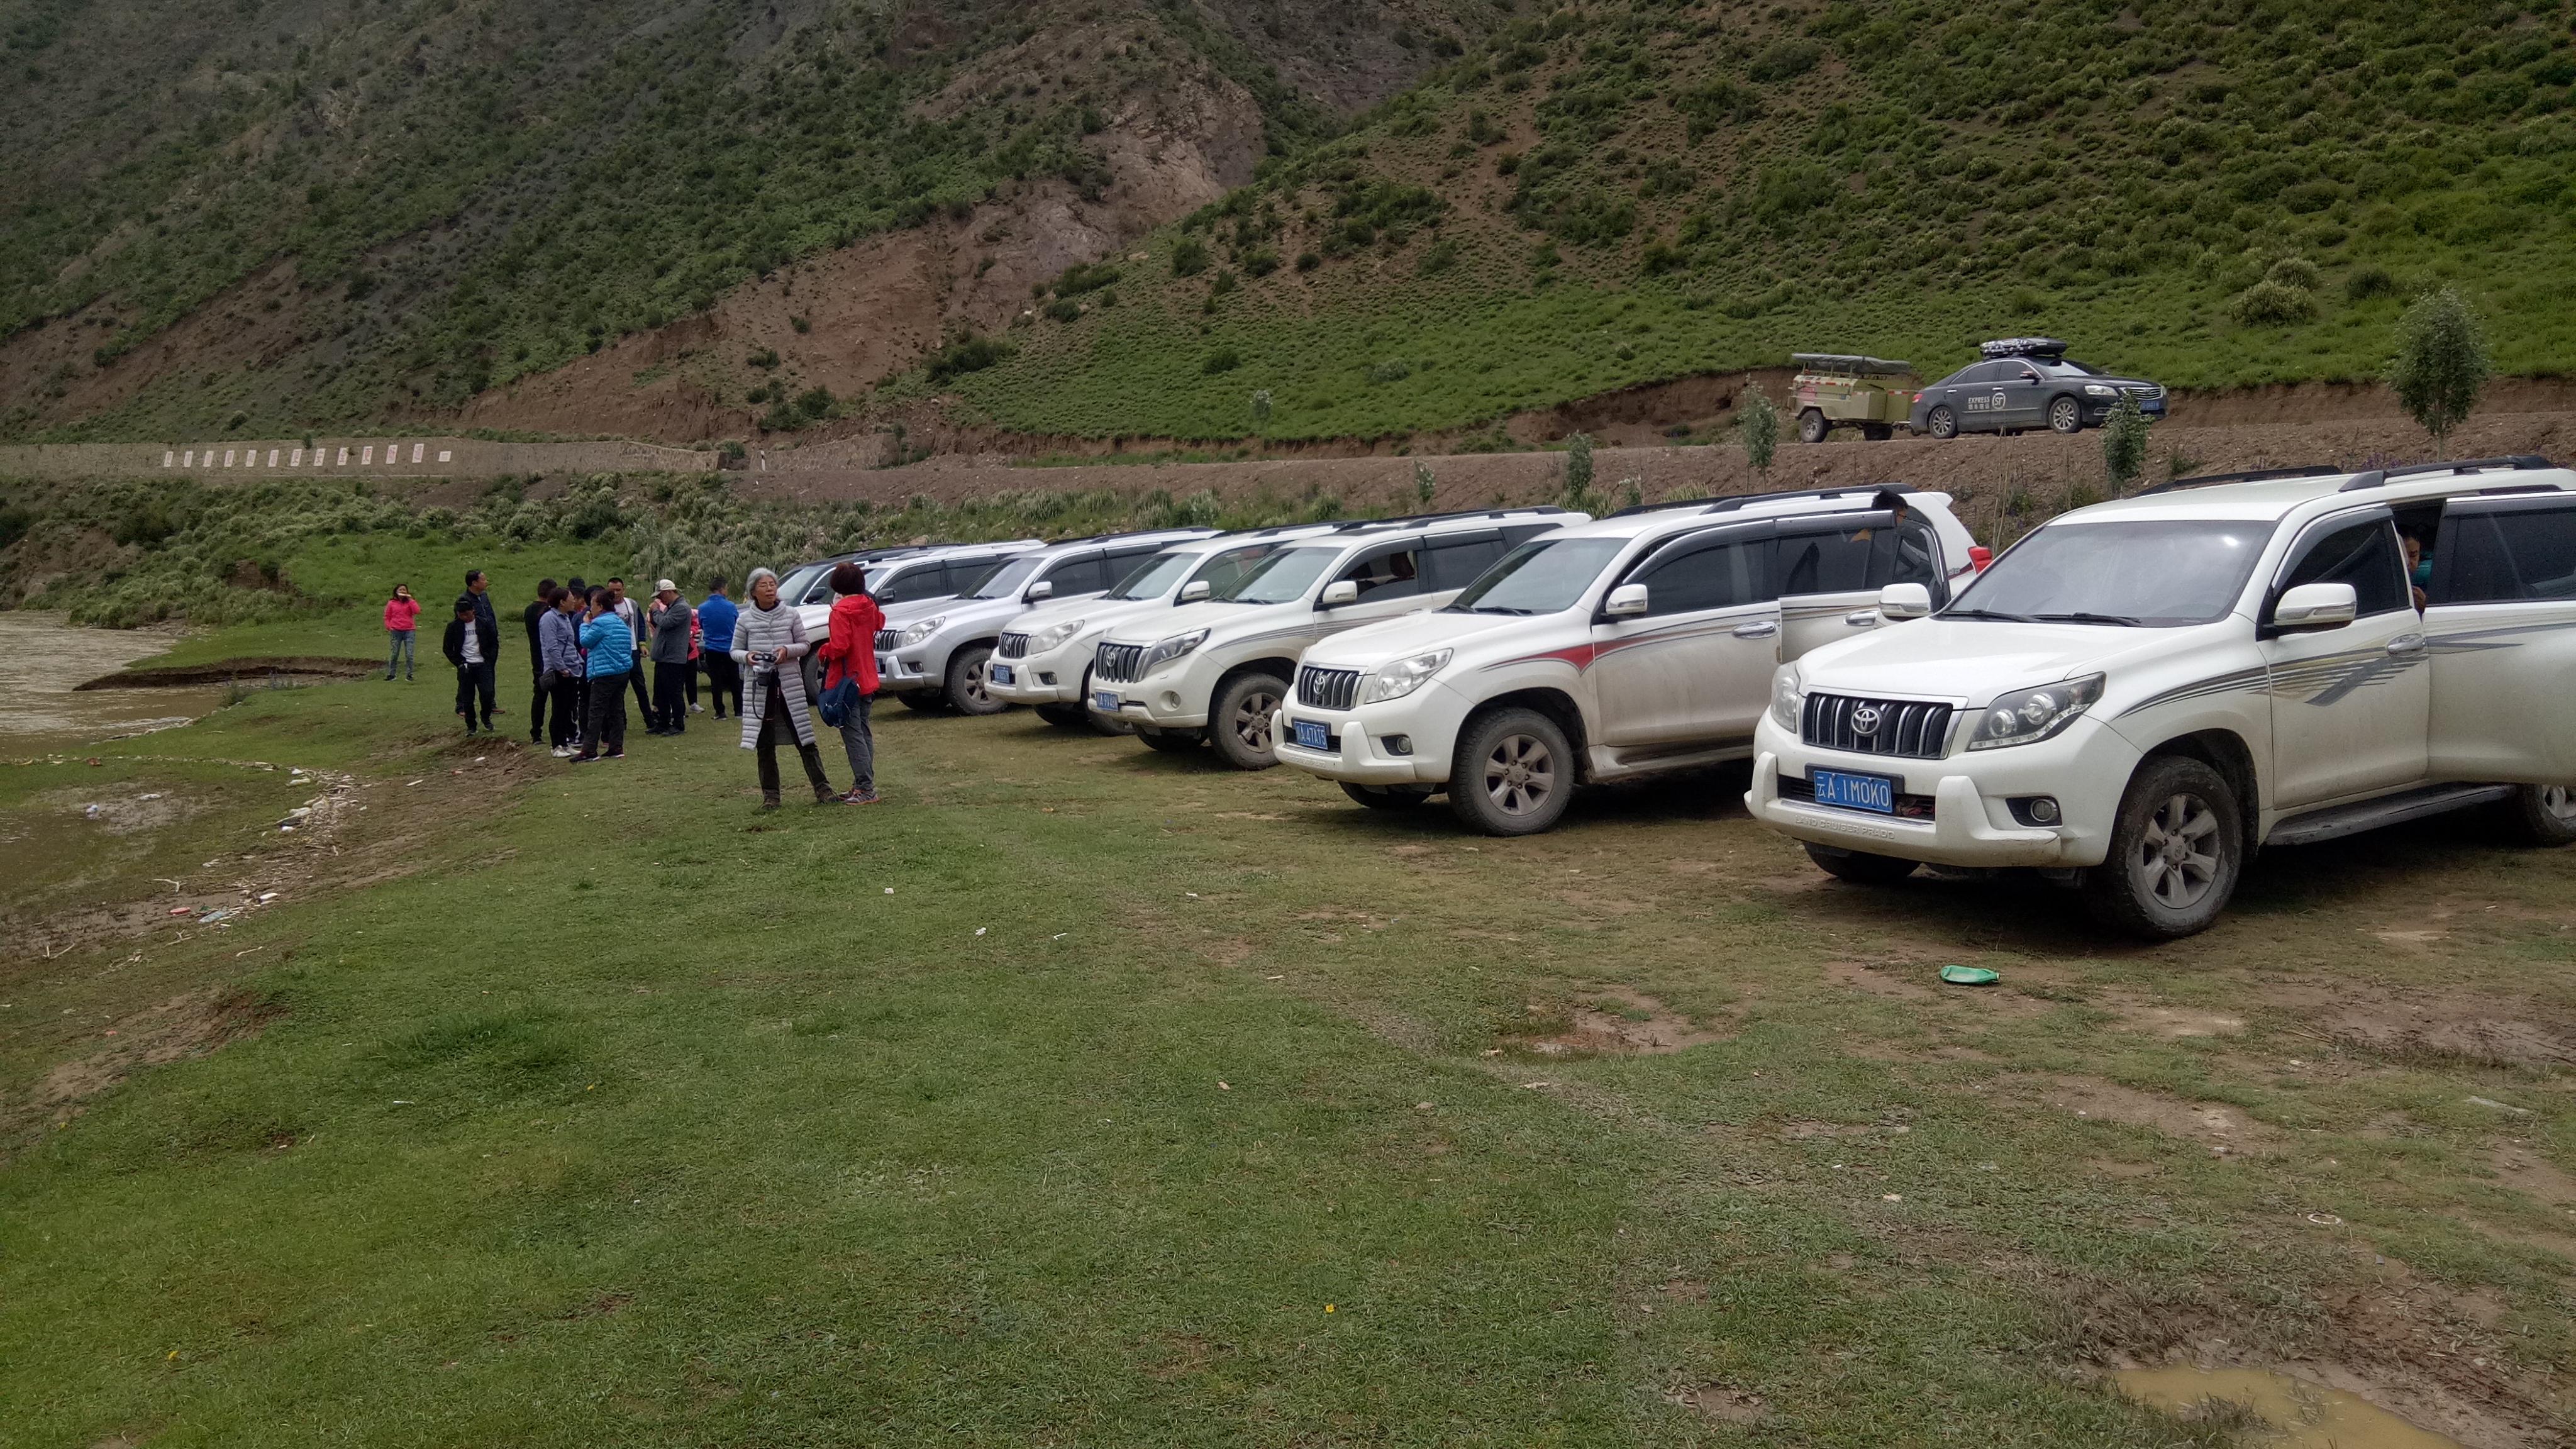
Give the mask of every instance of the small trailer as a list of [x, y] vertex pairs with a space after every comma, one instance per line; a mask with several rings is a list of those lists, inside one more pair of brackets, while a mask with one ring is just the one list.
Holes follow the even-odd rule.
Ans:
[[1791, 356], [1800, 369], [1791, 382], [1800, 442], [1820, 443], [1835, 426], [1857, 426], [1868, 440], [1888, 440], [1897, 427], [1907, 425], [1918, 380], [1910, 362], [1844, 354], [1795, 353]]

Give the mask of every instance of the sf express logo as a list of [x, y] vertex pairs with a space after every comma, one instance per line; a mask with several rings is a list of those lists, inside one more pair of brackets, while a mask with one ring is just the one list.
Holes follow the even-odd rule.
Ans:
[[2004, 410], [2006, 405], [2006, 396], [2000, 389], [1985, 397], [1972, 397], [1964, 400], [1964, 410], [1971, 413], [1995, 412]]

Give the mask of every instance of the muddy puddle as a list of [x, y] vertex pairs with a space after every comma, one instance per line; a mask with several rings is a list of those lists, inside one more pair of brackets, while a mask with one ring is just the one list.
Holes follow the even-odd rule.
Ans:
[[177, 640], [174, 634], [159, 629], [117, 630], [73, 626], [57, 613], [0, 611], [0, 753], [21, 754], [182, 725], [213, 711], [223, 699], [221, 686], [76, 692], [76, 685], [169, 650]]
[[2113, 1374], [2113, 1380], [2129, 1397], [2171, 1413], [2195, 1412], [2206, 1400], [2222, 1400], [2249, 1407], [2266, 1425], [2246, 1435], [2246, 1443], [2268, 1449], [2464, 1449], [2459, 1441], [2421, 1428], [2354, 1395], [2266, 1370], [2238, 1368], [2206, 1369], [2185, 1365], [2130, 1369]]

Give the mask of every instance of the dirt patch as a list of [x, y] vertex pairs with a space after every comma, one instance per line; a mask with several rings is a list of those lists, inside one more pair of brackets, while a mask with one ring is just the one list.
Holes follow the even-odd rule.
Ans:
[[220, 985], [170, 998], [159, 1005], [121, 1018], [100, 1037], [113, 1043], [82, 1058], [53, 1067], [22, 1096], [0, 1097], [0, 1131], [13, 1133], [31, 1124], [65, 1121], [79, 1106], [140, 1069], [201, 1056], [255, 1033], [283, 1012], [274, 1002]]
[[2428, 1058], [2479, 1065], [2541, 1066], [2576, 1063], [2576, 1038], [2553, 1024], [2489, 1013], [2495, 1004], [2472, 1001], [2425, 1003], [2391, 1000], [2349, 1006], [2327, 1017], [2321, 1028], [2338, 1042], [2383, 1056], [2418, 1059]]
[[1821, 971], [1828, 982], [1890, 999], [1912, 1002], [1926, 1002], [1937, 998], [1937, 993], [1931, 987], [1902, 973], [1918, 973], [1921, 968], [1908, 964], [1869, 965], [1848, 961], [1825, 962]]
[[2547, 1206], [2564, 1209], [2576, 1206], [2576, 1177], [2547, 1159], [2537, 1147], [2527, 1142], [2515, 1142], [2498, 1146], [2489, 1159], [2504, 1183]]
[[2246, 1021], [2240, 1016], [2201, 1009], [2145, 1001], [2123, 993], [2112, 993], [2098, 1003], [2117, 1014], [2124, 1029], [2165, 1038], [2195, 1038], [2235, 1036], [2245, 1031]]
[[346, 679], [363, 677], [383, 667], [382, 661], [329, 656], [233, 657], [207, 664], [129, 669], [83, 682], [75, 687], [76, 691], [139, 689], [219, 684], [239, 678], [260, 679], [276, 676]]
[[1674, 1391], [1667, 1395], [1667, 1401], [1697, 1411], [1712, 1422], [1736, 1425], [1758, 1424], [1768, 1416], [1766, 1402], [1760, 1395], [1719, 1384], [1713, 1383]]
[[1999, 1092], [2022, 1096], [2070, 1116], [2150, 1128], [2171, 1137], [2230, 1153], [2275, 1150], [2283, 1139], [2279, 1130], [2251, 1119], [2239, 1109], [2219, 1103], [2183, 1101], [2130, 1088], [2099, 1078], [2052, 1074], [2012, 1076], [1996, 1086]]
[[[1542, 1055], [1600, 1054], [1605, 1055], [1654, 1055], [1669, 1054], [1725, 1039], [1733, 1029], [1732, 1020], [1698, 1025], [1652, 997], [1626, 986], [1588, 988], [1589, 1002], [1563, 1011], [1564, 1029], [1544, 1035], [1521, 1038], [1523, 1046]], [[1534, 1004], [1530, 1009], [1534, 1015], [1557, 1017], [1558, 1013]]]

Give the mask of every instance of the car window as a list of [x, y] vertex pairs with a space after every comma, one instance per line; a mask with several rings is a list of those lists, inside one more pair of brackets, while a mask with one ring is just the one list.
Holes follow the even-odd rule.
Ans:
[[2044, 526], [2023, 539], [1963, 589], [1943, 617], [2015, 620], [2093, 616], [2090, 622], [2171, 628], [2213, 622], [2233, 610], [2275, 526], [2268, 522], [2222, 520], [2066, 522]]
[[1319, 576], [1344, 555], [1343, 546], [1337, 545], [1282, 549], [1252, 566], [1231, 586], [1212, 590], [1212, 598], [1252, 604], [1282, 603], [1302, 598]]
[[1416, 546], [1406, 546], [1375, 550], [1363, 555], [1337, 575], [1336, 581], [1356, 582], [1360, 601], [1401, 597], [1419, 593], [1422, 587], [1420, 549]]
[[1913, 582], [1925, 585], [1936, 608], [1947, 601], [1948, 588], [1937, 536], [1932, 528], [1921, 520], [1909, 517], [1888, 538], [1893, 547], [1882, 578], [1883, 583]]
[[1119, 602], [1156, 598], [1169, 589], [1201, 558], [1199, 554], [1188, 552], [1163, 552], [1135, 562], [1109, 593], [1108, 598]]
[[1466, 588], [1451, 606], [1451, 611], [1524, 615], [1556, 612], [1573, 606], [1609, 562], [1625, 547], [1625, 540], [1613, 538], [1561, 538], [1525, 542]]
[[1224, 595], [1239, 583], [1245, 575], [1278, 548], [1276, 544], [1260, 543], [1213, 551], [1203, 556], [1205, 560], [1189, 578], [1190, 582], [1207, 582], [1212, 596]]
[[1427, 590], [1435, 592], [1459, 589], [1472, 582], [1500, 559], [1504, 551], [1503, 539], [1498, 531], [1426, 540], [1422, 558]]
[[2392, 520], [2383, 516], [2341, 528], [2312, 541], [2280, 583], [2281, 592], [2310, 583], [2346, 583], [2354, 586], [2359, 617], [2412, 608], [2412, 598]]
[[1626, 581], [1648, 587], [1648, 617], [1731, 607], [1765, 600], [1770, 540], [1712, 541], [1656, 562]]
[[2444, 604], [2576, 599], [2576, 505], [2562, 504], [2547, 508], [2476, 514], [2446, 519], [2440, 533], [2431, 602]]
[[949, 569], [943, 564], [928, 563], [906, 570], [887, 584], [871, 587], [871, 593], [881, 606], [946, 596], [952, 591], [949, 585]]
[[1859, 591], [1873, 588], [1873, 563], [1880, 534], [1886, 531], [1884, 514], [1876, 517], [1879, 527], [1857, 526], [1830, 531], [1783, 536], [1778, 540], [1776, 558], [1777, 595], [1782, 597]]
[[1054, 586], [1054, 597], [1062, 597], [1097, 592], [1106, 587], [1108, 566], [1106, 559], [1101, 555], [1094, 554], [1060, 561], [1045, 573], [1045, 580]]
[[987, 574], [974, 585], [961, 589], [961, 593], [972, 599], [987, 599], [1001, 597], [1015, 592], [1031, 579], [1043, 565], [1043, 561], [1033, 555], [1008, 560]]

